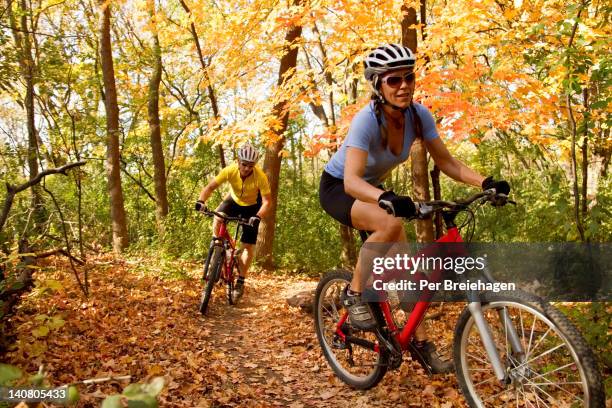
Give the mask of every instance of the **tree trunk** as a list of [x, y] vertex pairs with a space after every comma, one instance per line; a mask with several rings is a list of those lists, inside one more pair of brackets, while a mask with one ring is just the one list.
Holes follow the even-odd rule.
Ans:
[[[29, 32], [28, 17], [31, 13], [25, 0], [21, 0], [19, 5], [20, 25], [18, 28], [17, 23], [12, 7], [13, 0], [7, 0], [7, 10], [10, 24], [15, 43], [18, 56], [20, 71], [25, 83], [25, 96], [23, 101], [23, 105], [26, 111], [26, 120], [28, 135], [28, 140], [27, 161], [30, 181], [38, 175], [39, 170], [38, 163], [38, 140], [37, 131], [35, 125], [35, 107], [34, 103], [36, 66], [32, 53], [32, 42], [30, 36], [35, 34]], [[31, 190], [31, 206], [37, 230], [45, 220], [45, 213], [42, 204], [42, 199], [40, 190], [40, 186], [36, 185]]]
[[[441, 200], [440, 170], [435, 164], [430, 174], [432, 182], [434, 200]], [[443, 227], [443, 221], [441, 213], [437, 212], [434, 216], [435, 234], [435, 239], [439, 238], [444, 234]]]
[[[161, 51], [157, 29], [153, 28], [153, 40], [152, 47], [154, 59], [154, 65], [149, 84], [148, 101], [148, 120], [150, 132], [150, 139], [154, 168], [154, 177], [157, 228], [160, 235], [164, 233], [163, 226], [163, 221], [168, 213], [168, 206], [165, 169], [165, 164], [161, 133], [159, 110], [159, 90], [162, 74], [162, 64]], [[154, 20], [156, 13], [154, 0], [148, 0], [148, 6], [152, 20]], [[156, 23], [152, 21], [154, 28]]]
[[[410, 154], [411, 160], [411, 174], [413, 185], [413, 199], [419, 201], [430, 200], [428, 171], [427, 164], [427, 152], [423, 140], [415, 140], [411, 148]], [[417, 25], [417, 15], [415, 9], [402, 6], [403, 18], [401, 23], [402, 29], [402, 45], [409, 47], [415, 54], [417, 50], [417, 30], [411, 26]], [[431, 219], [426, 220], [418, 220], [416, 223], [416, 234], [418, 242], [430, 242], [434, 240], [433, 224]]]
[[110, 199], [112, 230], [113, 251], [120, 254], [129, 244], [120, 173], [119, 123], [119, 112], [117, 99], [110, 33], [110, 3], [105, 0], [99, 0], [100, 11], [99, 24], [101, 69], [102, 68], [105, 98], [106, 121], [107, 131], [107, 144], [106, 167]]
[[[280, 121], [281, 125], [279, 129], [272, 130], [279, 138], [272, 146], [268, 148], [265, 155], [264, 170], [269, 181], [271, 192], [271, 204], [268, 213], [262, 221], [258, 242], [258, 257], [264, 267], [271, 268], [274, 266], [273, 251], [273, 247], [277, 207], [281, 161], [280, 153], [283, 147], [285, 141], [283, 134], [287, 127], [289, 114], [288, 109], [288, 101], [284, 100], [277, 103], [273, 109], [273, 115], [277, 117]], [[285, 37], [285, 51], [281, 59], [280, 64], [278, 81], [277, 86], [281, 87], [290, 79], [291, 75], [286, 75], [290, 70], [294, 70], [297, 64], [297, 60], [298, 48], [293, 44], [301, 35], [303, 27], [294, 25], [290, 27]], [[293, 5], [298, 7], [302, 0], [294, 0]]]

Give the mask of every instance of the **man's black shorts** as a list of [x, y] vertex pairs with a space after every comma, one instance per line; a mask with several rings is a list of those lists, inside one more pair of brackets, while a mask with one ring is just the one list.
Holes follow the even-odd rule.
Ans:
[[[261, 202], [250, 206], [242, 206], [238, 204], [230, 197], [229, 197], [223, 201], [216, 210], [217, 212], [221, 212], [231, 217], [240, 217], [248, 219], [253, 216], [255, 216], [261, 207]], [[243, 225], [241, 241], [246, 244], [256, 244], [258, 229], [248, 225]]]

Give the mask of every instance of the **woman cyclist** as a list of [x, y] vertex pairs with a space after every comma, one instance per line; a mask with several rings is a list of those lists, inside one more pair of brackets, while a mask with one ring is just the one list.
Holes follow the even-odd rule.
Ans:
[[[505, 181], [494, 181], [492, 177], [484, 177], [452, 156], [437, 133], [434, 119], [427, 108], [413, 101], [415, 86], [415, 56], [409, 48], [394, 43], [375, 48], [364, 60], [365, 76], [372, 90], [372, 100], [353, 119], [347, 136], [342, 145], [325, 166], [320, 183], [320, 202], [325, 211], [344, 225], [371, 232], [366, 242], [406, 242], [406, 236], [402, 219], [397, 217], [409, 217], [415, 214], [415, 205], [409, 196], [398, 196], [392, 191], [385, 191], [381, 184], [391, 170], [408, 158], [411, 145], [416, 137], [421, 137], [429, 153], [441, 171], [455, 180], [485, 189], [495, 188], [498, 193], [508, 194], [511, 186]], [[362, 330], [373, 330], [377, 325], [368, 304], [360, 298], [369, 274], [362, 270], [358, 259], [352, 280], [343, 292], [342, 303], [348, 310], [352, 326]], [[440, 359], [433, 344], [427, 340], [422, 326], [416, 331], [414, 344], [423, 356], [435, 374], [452, 371], [452, 362], [446, 362]]]

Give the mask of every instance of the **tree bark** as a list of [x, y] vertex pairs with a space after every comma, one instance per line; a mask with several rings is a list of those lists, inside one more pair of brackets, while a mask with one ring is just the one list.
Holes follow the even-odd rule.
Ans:
[[117, 99], [110, 32], [110, 3], [105, 0], [97, 0], [100, 7], [99, 25], [101, 66], [103, 75], [104, 93], [104, 98], [106, 114], [107, 139], [106, 169], [110, 199], [112, 230], [112, 243], [114, 252], [121, 253], [129, 245], [126, 216], [120, 174], [119, 120], [119, 112]]
[[[433, 196], [434, 200], [441, 200], [440, 170], [438, 166], [435, 165], [430, 173], [433, 189]], [[443, 227], [443, 221], [441, 213], [437, 212], [434, 216], [435, 235], [435, 239], [439, 238], [444, 234]]]
[[[152, 48], [154, 60], [153, 71], [149, 82], [148, 101], [148, 119], [150, 134], [150, 140], [154, 169], [154, 178], [156, 214], [157, 228], [160, 235], [164, 232], [163, 222], [168, 212], [168, 205], [166, 179], [166, 173], [161, 131], [159, 112], [159, 91], [162, 75], [162, 57], [158, 34], [156, 27], [156, 23], [152, 20], [153, 30]], [[151, 17], [154, 21], [156, 15], [155, 6], [155, 0], [148, 0], [148, 6]]]
[[[573, 113], [571, 91], [571, 89], [567, 89], [566, 98], [571, 137], [571, 153], [572, 173], [573, 179], [572, 186], [574, 197], [574, 214], [576, 222], [576, 225], [581, 241], [585, 242], [585, 233], [580, 208], [580, 191], [578, 187], [578, 171], [576, 150], [577, 138], [577, 125]], [[571, 69], [571, 63], [569, 50], [571, 49], [577, 28], [581, 12], [583, 9], [582, 7], [578, 12], [573, 28], [568, 45], [567, 61], [568, 73], [567, 78], [570, 79]]]
[[[282, 100], [277, 103], [273, 109], [273, 115], [277, 117], [281, 124], [280, 128], [272, 130], [278, 137], [278, 140], [271, 145], [266, 151], [264, 165], [264, 171], [269, 180], [271, 192], [271, 204], [268, 213], [262, 221], [258, 241], [258, 257], [262, 265], [266, 268], [272, 268], [274, 265], [273, 252], [273, 247], [277, 207], [281, 161], [280, 153], [283, 148], [285, 140], [283, 135], [287, 127], [289, 114], [288, 109], [288, 101]], [[285, 37], [285, 51], [280, 62], [279, 75], [277, 84], [280, 88], [290, 79], [291, 75], [287, 75], [288, 71], [296, 69], [298, 49], [293, 43], [300, 38], [302, 31], [302, 26], [298, 25], [293, 25], [289, 29]], [[301, 0], [294, 0], [292, 5], [297, 6], [301, 5]]]
[[[25, 83], [25, 96], [23, 102], [26, 112], [26, 120], [28, 135], [27, 161], [30, 181], [38, 175], [39, 170], [38, 161], [38, 141], [37, 130], [35, 124], [35, 93], [36, 65], [32, 53], [32, 43], [30, 35], [35, 35], [29, 31], [28, 17], [31, 12], [25, 0], [21, 0], [19, 4], [20, 23], [19, 28], [12, 7], [13, 0], [7, 0], [7, 10], [10, 24], [17, 51], [19, 63], [20, 71]], [[42, 197], [39, 185], [34, 185], [31, 190], [31, 207], [37, 229], [43, 223], [46, 218], [42, 204]]]
[[[410, 151], [411, 163], [411, 174], [413, 185], [413, 199], [420, 201], [430, 200], [428, 171], [427, 160], [427, 152], [424, 144], [422, 140], [416, 139], [413, 144]], [[402, 44], [406, 46], [416, 53], [417, 49], [417, 30], [413, 27], [417, 22], [417, 14], [415, 9], [402, 6], [403, 18], [401, 23], [402, 31]], [[418, 242], [431, 242], [434, 238], [433, 223], [431, 219], [416, 221], [416, 234]]]

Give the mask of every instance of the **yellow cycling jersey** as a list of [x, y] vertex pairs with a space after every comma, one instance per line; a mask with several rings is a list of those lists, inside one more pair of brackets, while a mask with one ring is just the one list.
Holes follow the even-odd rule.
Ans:
[[220, 185], [229, 180], [231, 188], [231, 197], [236, 203], [242, 206], [248, 206], [256, 204], [259, 191], [263, 195], [270, 194], [270, 189], [267, 177], [261, 168], [254, 166], [252, 174], [242, 181], [237, 162], [222, 169], [220, 173], [215, 178], [216, 183]]

